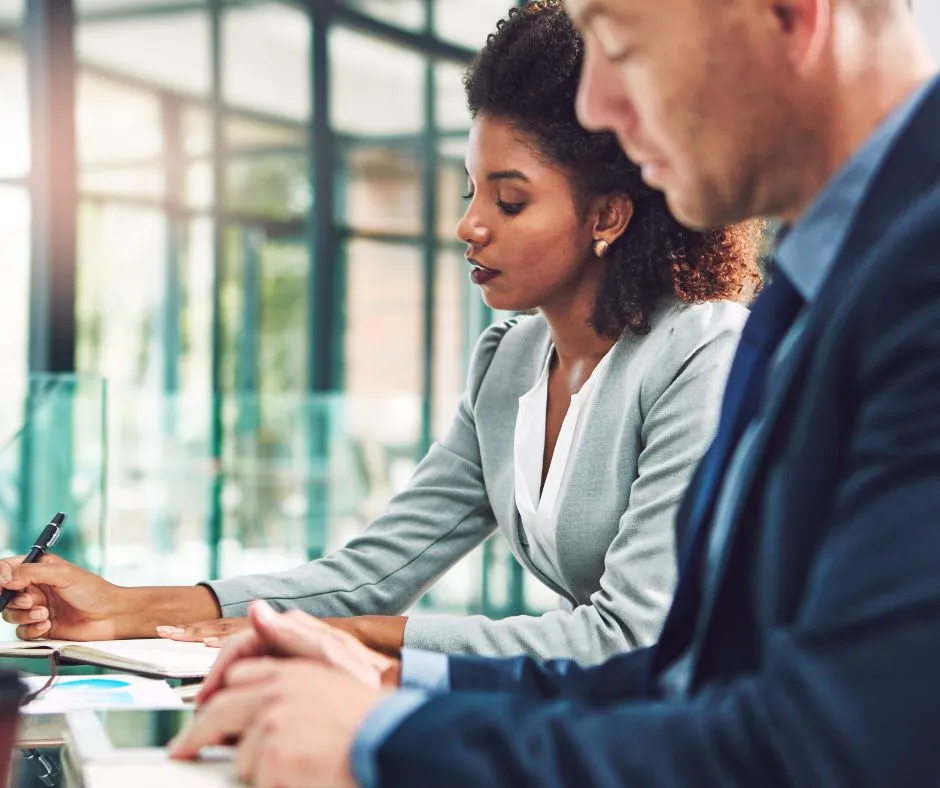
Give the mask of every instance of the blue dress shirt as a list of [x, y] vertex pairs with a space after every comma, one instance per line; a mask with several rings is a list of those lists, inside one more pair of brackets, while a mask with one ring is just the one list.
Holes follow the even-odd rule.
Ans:
[[[932, 86], [931, 82], [919, 89], [884, 120], [862, 147], [840, 169], [775, 250], [775, 262], [808, 303], [815, 300], [826, 281], [867, 190], [894, 143], [913, 116]], [[401, 723], [433, 695], [450, 689], [448, 655], [403, 648], [401, 678], [402, 690], [376, 706], [365, 720], [354, 743], [351, 759], [353, 774], [361, 788], [379, 788], [380, 783], [377, 771], [377, 753], [384, 742]], [[666, 695], [681, 694], [670, 692], [670, 686], [686, 684], [681, 679], [689, 666], [688, 653], [663, 676], [663, 689]]]

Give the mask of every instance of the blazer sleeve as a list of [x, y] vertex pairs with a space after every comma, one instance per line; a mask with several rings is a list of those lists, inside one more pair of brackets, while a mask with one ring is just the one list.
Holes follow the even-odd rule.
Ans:
[[[483, 616], [414, 616], [406, 624], [404, 643], [409, 647], [448, 653], [499, 656], [526, 654], [541, 659], [570, 658], [585, 664], [596, 664], [615, 654], [652, 644], [657, 638], [672, 596], [676, 575], [675, 542], [675, 515], [689, 480], [714, 433], [725, 383], [747, 310], [736, 307], [704, 328], [698, 317], [675, 327], [663, 352], [652, 358], [641, 389], [643, 421], [639, 436], [643, 447], [638, 458], [637, 476], [631, 487], [628, 506], [620, 519], [617, 534], [607, 549], [600, 584], [587, 603], [570, 610], [557, 609], [540, 615], [521, 615], [494, 621]], [[596, 402], [594, 407], [624, 407], [620, 402]]]
[[224, 617], [245, 615], [249, 602], [263, 598], [279, 609], [298, 608], [317, 616], [390, 615], [402, 613], [455, 562], [490, 535], [497, 525], [484, 487], [473, 405], [498, 345], [511, 323], [488, 327], [479, 340], [472, 355], [467, 388], [458, 405], [456, 416], [444, 440], [434, 444], [419, 464], [407, 488], [392, 499], [386, 511], [360, 535], [332, 554], [288, 571], [244, 576], [207, 583], [218, 598]]
[[575, 699], [585, 704], [602, 706], [621, 701], [638, 699], [647, 695], [650, 688], [649, 678], [652, 658], [652, 648], [643, 648], [617, 655], [600, 665], [586, 667], [571, 660], [552, 660], [540, 662], [530, 657], [494, 658], [464, 656], [450, 657], [448, 664], [449, 690], [478, 692], [513, 691], [544, 700]]
[[[929, 216], [934, 228], [927, 243], [890, 256], [892, 274], [869, 284], [865, 307], [851, 320], [833, 318], [850, 349], [827, 363], [843, 363], [853, 420], [830, 501], [818, 513], [825, 525], [812, 548], [808, 578], [793, 620], [763, 633], [760, 661], [756, 669], [706, 684], [691, 698], [666, 702], [638, 702], [593, 709], [570, 697], [546, 703], [525, 695], [506, 693], [454, 693], [433, 698], [400, 725], [379, 750], [381, 786], [428, 784], [534, 787], [731, 788], [813, 786], [923, 786], [940, 784], [937, 733], [940, 728], [940, 574], [937, 570], [940, 549], [940, 411], [936, 401], [940, 383], [940, 199]], [[740, 588], [742, 594], [760, 594], [760, 589]]]

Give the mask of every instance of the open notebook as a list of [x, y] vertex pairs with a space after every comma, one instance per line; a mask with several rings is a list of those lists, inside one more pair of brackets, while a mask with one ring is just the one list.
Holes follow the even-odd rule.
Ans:
[[133, 639], [129, 640], [80, 642], [59, 640], [13, 641], [0, 642], [0, 656], [21, 657], [41, 657], [56, 652], [63, 660], [117, 669], [128, 672], [168, 678], [194, 678], [207, 676], [219, 653], [219, 649], [207, 647], [203, 644], [157, 639]]

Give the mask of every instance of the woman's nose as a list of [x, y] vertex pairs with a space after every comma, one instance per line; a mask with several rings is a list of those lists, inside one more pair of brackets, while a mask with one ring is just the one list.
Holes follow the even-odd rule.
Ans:
[[487, 244], [490, 239], [490, 232], [480, 220], [470, 206], [458, 223], [456, 229], [456, 234], [459, 240], [464, 243], [479, 246]]

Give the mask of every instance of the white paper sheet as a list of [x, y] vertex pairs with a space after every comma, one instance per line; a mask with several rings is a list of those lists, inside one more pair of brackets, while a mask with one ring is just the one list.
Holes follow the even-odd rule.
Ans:
[[[55, 714], [77, 709], [108, 709], [115, 708], [138, 709], [177, 708], [185, 704], [165, 681], [126, 674], [108, 674], [84, 676], [59, 676], [53, 685], [38, 698], [23, 708], [23, 712], [29, 714]], [[22, 679], [27, 685], [30, 692], [39, 690], [48, 678], [28, 676]]]

